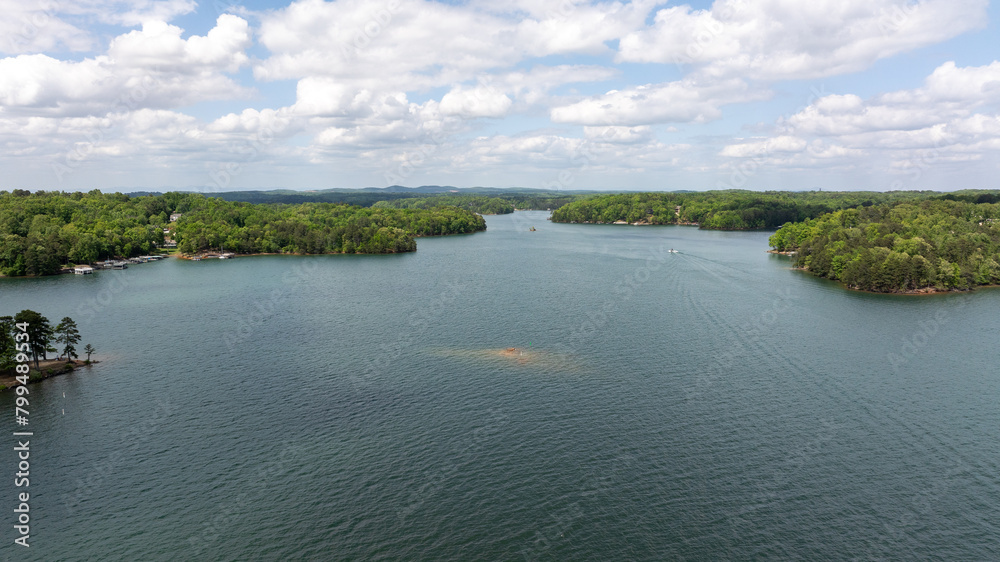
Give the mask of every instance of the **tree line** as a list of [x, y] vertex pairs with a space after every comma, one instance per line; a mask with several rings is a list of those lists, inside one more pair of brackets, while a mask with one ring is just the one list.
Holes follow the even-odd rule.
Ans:
[[86, 193], [35, 192], [16, 190], [12, 193], [0, 192], [0, 271], [4, 276], [56, 274], [66, 263], [89, 263], [114, 256], [128, 257], [151, 253], [163, 240], [162, 225], [166, 224], [172, 207], [166, 198], [133, 198], [120, 194], [104, 194], [96, 190]]
[[[77, 347], [81, 338], [77, 324], [69, 317], [65, 317], [55, 326], [45, 317], [36, 311], [25, 309], [13, 316], [0, 316], [0, 374], [11, 374], [19, 363], [26, 363], [29, 358], [38, 370], [41, 360], [47, 360], [48, 353], [58, 353], [57, 360], [65, 357], [67, 361], [73, 358], [78, 358]], [[88, 343], [83, 350], [87, 355], [88, 363], [95, 349]]]
[[980, 285], [1000, 284], [1000, 203], [973, 203], [977, 195], [951, 197], [841, 210], [805, 222], [784, 224], [769, 240], [776, 251], [795, 252], [795, 265], [821, 277], [838, 280], [853, 288], [878, 292], [903, 292], [934, 288], [940, 290], [964, 290]]
[[589, 223], [606, 224], [620, 222], [661, 225], [674, 224], [695, 224], [706, 229], [733, 230], [772, 229], [785, 223], [807, 220], [838, 209], [867, 206], [888, 202], [928, 198], [937, 192], [825, 192], [821, 191], [799, 192], [777, 191], [756, 192], [743, 190], [724, 190], [704, 192], [661, 192], [629, 193], [590, 196], [567, 204], [555, 210], [552, 215], [552, 222]]
[[[417, 247], [413, 237], [485, 231], [485, 220], [471, 211], [450, 207], [427, 209], [370, 209], [345, 204], [309, 203], [293, 205], [232, 202], [193, 193], [170, 193], [132, 197], [120, 193], [104, 194], [98, 190], [74, 193], [15, 190], [11, 192], [0, 191], [0, 274], [10, 276], [55, 274], [68, 264], [84, 264], [112, 258], [125, 258], [152, 253], [164, 244], [164, 230], [169, 228], [181, 251], [189, 253], [223, 249], [244, 253], [384, 253], [412, 251]], [[174, 212], [182, 216], [176, 223], [169, 221]]]
[[515, 208], [513, 203], [503, 198], [478, 195], [430, 195], [432, 196], [401, 198], [378, 201], [371, 206], [375, 208], [414, 209], [430, 209], [443, 206], [452, 206], [485, 215], [508, 214], [513, 212]]
[[181, 252], [191, 254], [209, 250], [224, 250], [239, 253], [291, 253], [308, 254], [341, 253], [376, 254], [414, 251], [416, 247], [415, 237], [479, 232], [486, 229], [485, 219], [473, 212], [449, 206], [420, 209], [368, 208], [336, 203], [305, 203], [297, 205], [267, 204], [252, 204], [192, 195], [182, 215], [175, 224], [174, 235]]
[[549, 210], [558, 208], [589, 196], [585, 194], [562, 194], [555, 192], [536, 194], [528, 194], [516, 192], [510, 194], [484, 195], [465, 194], [451, 195], [447, 194], [416, 196], [374, 202], [373, 207], [388, 208], [421, 208], [426, 209], [446, 205], [454, 206], [482, 214], [507, 214], [519, 210]]

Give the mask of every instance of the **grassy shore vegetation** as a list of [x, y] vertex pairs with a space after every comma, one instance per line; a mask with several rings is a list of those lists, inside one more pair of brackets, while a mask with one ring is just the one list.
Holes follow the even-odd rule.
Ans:
[[966, 290], [978, 285], [1000, 284], [1000, 203], [976, 203], [972, 201], [1000, 200], [995, 193], [960, 192], [927, 200], [841, 210], [804, 222], [786, 224], [770, 237], [770, 244], [776, 251], [795, 252], [795, 265], [819, 276], [841, 281], [851, 288], [879, 292], [913, 292], [933, 290]]
[[926, 198], [940, 194], [936, 192], [831, 192], [818, 191], [803, 192], [723, 190], [722, 191], [669, 193], [632, 193], [592, 196], [569, 203], [555, 210], [552, 215], [553, 222], [604, 223], [626, 222], [644, 224], [696, 224], [705, 229], [736, 230], [769, 229], [777, 227], [787, 222], [800, 222], [839, 209], [874, 205], [882, 203]]
[[[224, 248], [228, 251], [244, 253], [384, 253], [415, 250], [414, 236], [466, 233], [485, 230], [485, 221], [473, 212], [452, 207], [428, 209], [369, 209], [344, 204], [310, 203], [295, 205], [255, 204], [232, 202], [190, 193], [177, 193], [132, 197], [120, 193], [104, 194], [97, 190], [73, 193], [15, 190], [11, 192], [0, 191], [0, 274], [11, 276], [56, 274], [67, 264], [84, 264], [110, 258], [126, 258], [151, 253], [164, 243], [164, 230], [169, 228], [181, 251], [191, 253]], [[170, 215], [181, 212], [180, 220], [171, 223]]]

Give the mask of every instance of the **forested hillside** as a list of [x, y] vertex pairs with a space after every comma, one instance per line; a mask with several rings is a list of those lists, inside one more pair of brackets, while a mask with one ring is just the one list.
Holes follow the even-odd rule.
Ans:
[[[481, 207], [475, 206], [488, 200], [499, 199], [508, 204], [517, 209], [551, 210], [576, 200], [593, 195], [585, 192], [515, 188], [490, 188], [486, 187], [456, 188], [437, 186], [426, 186], [418, 188], [405, 188], [397, 186], [388, 188], [336, 189], [303, 192], [287, 190], [220, 192], [212, 196], [229, 201], [239, 201], [253, 203], [280, 203], [289, 204], [314, 203], [341, 203], [363, 206], [377, 206], [397, 208], [427, 208], [444, 204], [453, 205], [484, 214], [502, 214], [499, 202], [490, 202]], [[467, 204], [465, 197], [481, 198], [478, 203]], [[441, 198], [457, 198], [451, 203], [443, 203]], [[419, 204], [408, 201], [412, 199], [419, 200]]]
[[504, 198], [475, 195], [433, 195], [435, 196], [403, 198], [379, 201], [373, 204], [372, 208], [415, 209], [429, 209], [444, 206], [452, 206], [482, 214], [508, 214], [514, 211], [514, 204]]
[[795, 252], [795, 264], [816, 275], [841, 281], [853, 288], [881, 292], [904, 292], [934, 288], [940, 290], [967, 289], [977, 285], [1000, 284], [1000, 203], [971, 203], [950, 198], [842, 210], [802, 223], [785, 225], [770, 237], [770, 244], [776, 251]]
[[597, 195], [572, 202], [555, 210], [552, 215], [553, 222], [602, 223], [626, 222], [645, 224], [698, 224], [702, 229], [742, 230], [776, 228], [787, 222], [796, 222], [816, 217], [834, 210], [895, 201], [926, 198], [939, 193], [931, 192], [759, 192], [736, 190], [691, 193], [630, 193], [611, 195]]
[[148, 253], [163, 242], [163, 229], [175, 204], [168, 196], [131, 198], [122, 194], [102, 194], [97, 189], [88, 193], [30, 192], [16, 189], [13, 193], [0, 192], [0, 273], [7, 275], [42, 275], [56, 273], [65, 263], [87, 263], [114, 256], [129, 257]]
[[[304, 253], [383, 253], [415, 250], [414, 236], [466, 233], [485, 230], [485, 220], [474, 213], [451, 206], [425, 210], [370, 209], [341, 204], [311, 203], [296, 205], [273, 205], [232, 202], [190, 193], [167, 193], [162, 195], [131, 197], [119, 193], [104, 194], [97, 190], [86, 193], [38, 192], [0, 192], [0, 274], [12, 276], [54, 274], [66, 265], [88, 263], [109, 258], [124, 258], [151, 253], [164, 242], [164, 229], [169, 227], [181, 251], [191, 253], [224, 248], [228, 251], [246, 253], [279, 252]], [[181, 213], [180, 220], [171, 223], [170, 215]]]
[[453, 207], [437, 207], [430, 209], [403, 209], [369, 208], [329, 203], [306, 203], [298, 205], [257, 205], [210, 198], [202, 198], [193, 201], [176, 224], [178, 247], [183, 253], [193, 253], [209, 249], [221, 249], [241, 253], [390, 253], [416, 250], [414, 237], [477, 232], [485, 230], [485, 220], [475, 213]]
[[501, 214], [512, 213], [515, 209], [524, 210], [548, 210], [557, 208], [588, 196], [580, 194], [568, 194], [562, 195], [554, 194], [534, 195], [516, 194], [491, 196], [477, 195], [431, 195], [419, 197], [402, 198], [380, 201], [371, 206], [379, 208], [418, 208], [427, 209], [443, 205], [449, 205], [458, 207], [482, 214]]

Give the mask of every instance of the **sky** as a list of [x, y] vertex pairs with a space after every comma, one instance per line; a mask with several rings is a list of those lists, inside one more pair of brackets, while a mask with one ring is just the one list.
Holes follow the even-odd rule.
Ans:
[[1000, 188], [1000, 9], [984, 0], [720, 0], [713, 2], [491, 0], [460, 2], [417, 0], [256, 1], [130, 0], [0, 0], [0, 189], [89, 190], [183, 189], [210, 192], [250, 189], [311, 189], [430, 185], [524, 187], [558, 190], [707, 190], [712, 189], [863, 190]]

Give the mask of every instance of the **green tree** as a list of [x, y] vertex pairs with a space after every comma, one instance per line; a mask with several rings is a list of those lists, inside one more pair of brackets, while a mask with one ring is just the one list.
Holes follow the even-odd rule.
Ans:
[[91, 355], [96, 351], [94, 347], [90, 344], [89, 343], [84, 347], [84, 351], [87, 355], [87, 361], [89, 364]]
[[0, 318], [0, 372], [11, 370], [16, 366], [16, 343], [14, 335], [15, 333], [14, 318], [10, 316], [4, 316]]
[[26, 324], [30, 354], [35, 363], [36, 369], [39, 368], [39, 358], [43, 359], [47, 359], [46, 353], [49, 348], [49, 344], [53, 334], [53, 329], [48, 319], [43, 316], [39, 313], [29, 309], [25, 309], [15, 315], [14, 319], [16, 324]]
[[[788, 223], [770, 238], [772, 246], [780, 250], [797, 252], [795, 263], [816, 275], [840, 280], [854, 288], [882, 292], [901, 292], [934, 287], [940, 290], [963, 290], [1000, 281], [1000, 229], [995, 228], [994, 218], [1000, 215], [1000, 205], [935, 197], [919, 201], [901, 201], [834, 212], [803, 223]], [[992, 199], [990, 194], [975, 194], [976, 198]]]
[[64, 317], [60, 323], [55, 327], [55, 341], [63, 346], [62, 354], [67, 360], [78, 357], [75, 346], [80, 340], [80, 334], [76, 323], [69, 317]]

